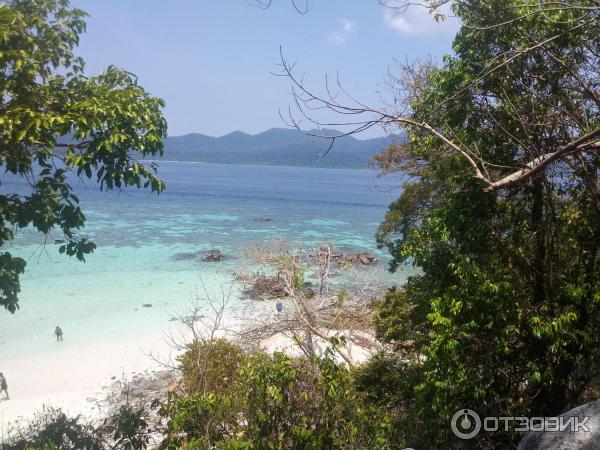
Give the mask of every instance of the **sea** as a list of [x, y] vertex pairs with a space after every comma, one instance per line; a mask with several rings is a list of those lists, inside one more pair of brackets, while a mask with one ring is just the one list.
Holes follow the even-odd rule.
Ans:
[[[250, 315], [258, 304], [265, 309], [265, 303], [244, 298], [234, 280], [237, 275], [258, 269], [248, 255], [255, 246], [267, 247], [278, 241], [305, 251], [329, 242], [339, 251], [371, 251], [380, 261], [374, 267], [353, 269], [351, 275], [338, 276], [334, 282], [341, 283], [349, 278], [379, 286], [402, 285], [409, 271], [408, 267], [391, 274], [388, 270], [388, 255], [376, 245], [374, 235], [390, 203], [399, 196], [398, 179], [378, 176], [376, 171], [248, 165], [228, 165], [176, 162], [160, 162], [159, 176], [166, 182], [166, 190], [158, 195], [142, 190], [103, 191], [91, 180], [71, 180], [87, 218], [86, 228], [81, 231], [97, 244], [97, 249], [82, 262], [60, 254], [54, 240], [61, 238], [60, 234], [44, 237], [30, 230], [19, 230], [16, 240], [0, 249], [27, 259], [27, 269], [21, 280], [20, 309], [14, 314], [0, 309], [0, 356], [5, 359], [55, 351], [56, 345], [52, 336], [55, 326], [59, 325], [70, 342], [84, 343], [119, 338], [125, 339], [164, 329], [194, 304], [205, 304], [208, 297], [229, 298], [228, 307], [238, 319]], [[202, 252], [218, 248], [226, 257], [220, 262], [203, 262], [200, 258], [188, 259], [180, 254]], [[3, 192], [26, 192], [28, 188], [23, 180], [4, 179], [1, 188]]]

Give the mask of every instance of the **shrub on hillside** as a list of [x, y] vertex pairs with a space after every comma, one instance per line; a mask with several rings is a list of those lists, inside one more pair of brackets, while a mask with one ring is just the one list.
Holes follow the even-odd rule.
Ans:
[[69, 449], [100, 450], [105, 448], [101, 435], [91, 424], [86, 424], [78, 417], [68, 417], [61, 409], [47, 408], [34, 416], [33, 420], [23, 427], [16, 427], [14, 432], [4, 443], [0, 443], [0, 450], [39, 450], [65, 450]]
[[[335, 363], [329, 354], [323, 359], [292, 358], [277, 352], [274, 356], [260, 354], [247, 356], [237, 372], [228, 374], [226, 385], [218, 386], [215, 390], [207, 389], [172, 399], [161, 407], [161, 413], [167, 420], [167, 431], [161, 448], [182, 447], [188, 449], [207, 449], [215, 446], [220, 449], [258, 448], [347, 449], [361, 448], [378, 449], [392, 448], [389, 437], [392, 430], [390, 416], [384, 409], [367, 402], [365, 396], [356, 390], [350, 370]], [[232, 365], [221, 359], [206, 363], [207, 372], [214, 373], [215, 366], [234, 367], [242, 350], [220, 353], [231, 356], [235, 361]], [[180, 359], [188, 364], [181, 366], [185, 377], [190, 377], [188, 354]]]

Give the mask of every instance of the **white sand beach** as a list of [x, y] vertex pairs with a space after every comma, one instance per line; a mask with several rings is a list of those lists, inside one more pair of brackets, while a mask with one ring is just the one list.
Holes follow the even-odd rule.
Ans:
[[[22, 421], [26, 421], [47, 406], [61, 409], [70, 416], [80, 415], [90, 419], [102, 417], [105, 412], [102, 404], [110, 384], [121, 379], [130, 379], [136, 375], [151, 373], [165, 368], [157, 359], [163, 362], [173, 361], [177, 352], [170, 343], [164, 332], [122, 339], [106, 340], [88, 344], [71, 343], [67, 340], [58, 343], [55, 351], [3, 361], [3, 370], [9, 385], [10, 400], [0, 400], [0, 440]], [[289, 336], [279, 333], [260, 343], [260, 348], [268, 354], [278, 351], [297, 357], [300, 351]], [[365, 361], [374, 350], [355, 344], [351, 351], [353, 359], [357, 362]], [[371, 340], [371, 336], [355, 331], [344, 330], [346, 334]], [[329, 344], [316, 339], [321, 349], [325, 349]], [[240, 326], [240, 321], [232, 321], [233, 326], [230, 331]]]
[[170, 349], [165, 340], [163, 334], [150, 334], [129, 339], [109, 340], [87, 344], [65, 341], [57, 344], [56, 351], [2, 361], [2, 370], [7, 379], [10, 400], [0, 400], [1, 432], [6, 436], [19, 418], [28, 419], [45, 405], [60, 408], [70, 415], [80, 414], [87, 417], [94, 418], [101, 414], [98, 403], [105, 394], [104, 389], [112, 382], [124, 376], [128, 378], [135, 374], [157, 370], [162, 367], [148, 355], [152, 352], [168, 359]]

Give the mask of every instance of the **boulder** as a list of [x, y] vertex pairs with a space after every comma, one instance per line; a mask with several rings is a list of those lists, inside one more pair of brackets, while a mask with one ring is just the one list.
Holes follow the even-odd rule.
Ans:
[[571, 431], [570, 427], [566, 427], [565, 431], [530, 431], [525, 434], [519, 444], [517, 450], [595, 450], [600, 449], [600, 400], [587, 403], [571, 410], [559, 416], [565, 425], [570, 418], [578, 419], [580, 424], [584, 424], [588, 431], [581, 427], [578, 431]]
[[[283, 279], [278, 276], [272, 276], [260, 274], [253, 276], [240, 276], [236, 277], [236, 281], [243, 283], [245, 286], [241, 294], [246, 298], [257, 300], [265, 300], [280, 299], [288, 297], [288, 293], [285, 286]], [[305, 282], [301, 289], [304, 296], [310, 299], [316, 295], [311, 282]]]
[[[360, 265], [369, 266], [377, 263], [378, 261], [373, 255], [367, 252], [359, 252], [353, 253], [351, 252], [343, 253], [331, 253], [330, 258], [331, 263], [338, 265]], [[311, 253], [307, 256], [313, 263], [326, 256], [326, 249], [321, 249], [317, 252]]]
[[254, 277], [242, 291], [243, 296], [248, 298], [261, 300], [283, 298], [287, 297], [287, 293], [283, 282], [279, 277], [275, 276], [259, 275]]
[[215, 249], [212, 249], [202, 255], [202, 261], [207, 262], [216, 262], [221, 261], [224, 257], [223, 253], [219, 250]]

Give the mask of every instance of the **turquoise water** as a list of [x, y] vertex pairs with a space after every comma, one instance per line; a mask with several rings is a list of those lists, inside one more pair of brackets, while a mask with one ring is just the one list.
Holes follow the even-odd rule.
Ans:
[[[27, 259], [27, 271], [23, 277], [19, 311], [13, 315], [0, 310], [0, 355], [4, 358], [51, 351], [54, 347], [52, 332], [57, 324], [63, 328], [66, 338], [81, 343], [122, 336], [127, 337], [166, 329], [173, 317], [185, 311], [195, 297], [202, 296], [203, 283], [211, 294], [218, 295], [230, 286], [233, 273], [247, 269], [245, 250], [257, 244], [267, 245], [275, 239], [282, 239], [307, 249], [325, 241], [333, 241], [338, 249], [373, 252], [382, 260], [381, 264], [358, 275], [389, 283], [402, 283], [405, 273], [390, 275], [386, 270], [386, 254], [377, 249], [373, 237], [389, 203], [399, 195], [398, 190], [391, 190], [393, 180], [379, 179], [373, 171], [162, 162], [159, 175], [167, 182], [167, 190], [158, 196], [145, 191], [99, 192], [93, 183], [74, 182], [88, 220], [85, 231], [98, 245], [98, 249], [82, 263], [59, 254], [56, 245], [43, 245], [43, 237], [31, 232], [22, 231], [8, 250]], [[228, 257], [220, 263], [204, 263], [198, 260], [173, 260], [177, 253], [202, 251], [219, 248]], [[253, 301], [239, 299], [235, 290], [231, 306], [233, 316], [244, 317], [251, 313]], [[2, 191], [25, 190], [25, 185], [12, 181], [3, 181]]]

